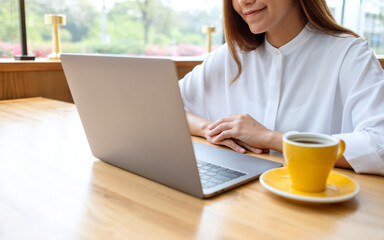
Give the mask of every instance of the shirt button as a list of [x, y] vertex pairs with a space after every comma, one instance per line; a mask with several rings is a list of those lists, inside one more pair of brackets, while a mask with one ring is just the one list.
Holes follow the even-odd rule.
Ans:
[[278, 56], [279, 55], [279, 51], [277, 50], [276, 49], [275, 55]]

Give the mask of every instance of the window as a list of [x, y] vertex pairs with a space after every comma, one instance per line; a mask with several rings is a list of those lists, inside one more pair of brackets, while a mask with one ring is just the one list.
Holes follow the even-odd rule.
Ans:
[[0, 21], [1, 25], [0, 30], [0, 58], [4, 58], [11, 57], [16, 54], [21, 52], [20, 48], [19, 21], [18, 8], [18, 4], [17, 0], [0, 0]]
[[[202, 31], [203, 26], [216, 26], [216, 31], [212, 36], [212, 42], [213, 48], [218, 47], [224, 42], [222, 21], [222, 1], [195, 0], [191, 1], [171, 0], [25, 0], [28, 49], [30, 54], [39, 57], [45, 57], [52, 49], [52, 28], [44, 23], [44, 14], [65, 14], [67, 19], [67, 24], [60, 27], [60, 37], [63, 52], [103, 53], [143, 55], [194, 56], [201, 56], [206, 50], [206, 36]], [[380, 0], [326, 0], [337, 22], [353, 30], [366, 39], [377, 54], [384, 54], [384, 2]], [[0, 21], [2, 25], [0, 29], [0, 57], [11, 57], [20, 53], [18, 0], [0, 0]]]
[[202, 32], [202, 27], [207, 25], [216, 27], [216, 32], [212, 36], [214, 46], [221, 45], [223, 40], [221, 1], [212, 1], [198, 0], [190, 1], [168, 0], [39, 0], [26, 0], [27, 33], [28, 41], [34, 54], [43, 57], [51, 50], [51, 27], [44, 24], [44, 14], [66, 14], [67, 24], [60, 27], [60, 37], [63, 52], [109, 53], [118, 54], [185, 56], [194, 56], [203, 54], [205, 50], [206, 36]]

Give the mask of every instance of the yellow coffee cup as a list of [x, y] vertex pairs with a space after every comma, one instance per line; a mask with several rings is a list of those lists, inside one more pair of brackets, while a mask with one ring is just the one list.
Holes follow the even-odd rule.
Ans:
[[344, 141], [329, 135], [317, 133], [305, 132], [288, 132], [283, 135], [283, 153], [285, 161], [292, 183], [291, 187], [297, 190], [307, 192], [320, 192], [325, 190], [328, 177], [337, 160], [342, 157], [345, 147]]

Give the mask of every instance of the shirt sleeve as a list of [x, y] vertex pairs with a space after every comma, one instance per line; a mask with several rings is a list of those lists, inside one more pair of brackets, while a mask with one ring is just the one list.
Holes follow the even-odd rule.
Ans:
[[185, 110], [194, 114], [201, 117], [206, 117], [206, 111], [204, 101], [204, 69], [205, 61], [203, 63], [197, 66], [182, 79], [179, 82], [179, 87]]
[[179, 82], [180, 91], [184, 105], [185, 110], [190, 112], [198, 116], [211, 120], [210, 112], [212, 111], [212, 106], [217, 105], [214, 103], [222, 101], [226, 97], [220, 93], [224, 92], [222, 89], [224, 85], [222, 83], [225, 73], [226, 60], [229, 54], [226, 43], [223, 46], [208, 55], [203, 62], [203, 63], [197, 66], [181, 80]]
[[340, 71], [339, 80], [341, 94], [344, 105], [342, 124], [342, 132], [336, 136], [344, 140], [346, 144], [346, 149], [344, 153], [345, 158], [356, 172], [384, 175], [384, 72], [373, 52], [365, 41], [361, 39], [356, 39], [346, 54]]

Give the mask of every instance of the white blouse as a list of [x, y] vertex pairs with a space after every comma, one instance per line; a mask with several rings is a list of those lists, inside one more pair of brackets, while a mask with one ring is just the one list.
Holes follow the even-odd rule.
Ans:
[[346, 144], [345, 157], [356, 172], [363, 173], [384, 174], [384, 72], [374, 54], [365, 40], [347, 35], [337, 37], [325, 34], [307, 25], [298, 36], [285, 45], [279, 48], [275, 48], [266, 41], [263, 45], [253, 51], [239, 54], [243, 68], [240, 78], [231, 84], [238, 71], [235, 63], [228, 50], [228, 46], [224, 45], [209, 55], [202, 64], [196, 67], [179, 82], [181, 93], [186, 110], [201, 117], [214, 121], [230, 114], [249, 114], [256, 120], [271, 130], [284, 131], [292, 130], [318, 132], [330, 134], [343, 139]]

